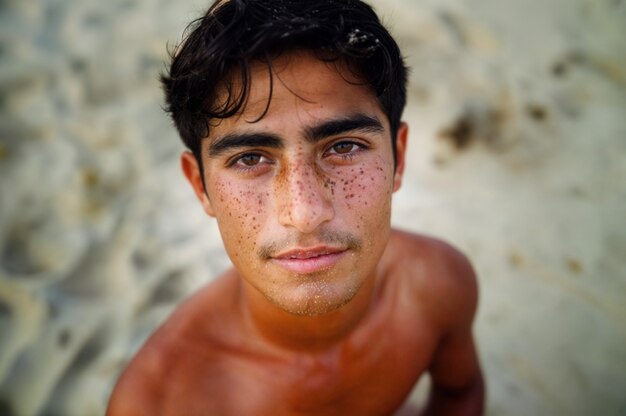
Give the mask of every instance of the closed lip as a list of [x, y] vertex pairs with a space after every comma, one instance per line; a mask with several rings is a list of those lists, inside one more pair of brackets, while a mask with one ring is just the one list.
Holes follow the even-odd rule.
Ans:
[[291, 272], [302, 274], [312, 273], [328, 269], [334, 266], [343, 256], [348, 251], [344, 248], [321, 246], [306, 248], [297, 248], [282, 252], [272, 256], [271, 261]]

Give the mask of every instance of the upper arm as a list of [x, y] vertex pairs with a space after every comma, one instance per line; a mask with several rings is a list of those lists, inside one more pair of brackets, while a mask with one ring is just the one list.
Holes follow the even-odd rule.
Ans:
[[450, 391], [461, 390], [482, 379], [478, 356], [473, 337], [472, 326], [478, 303], [478, 288], [476, 276], [471, 265], [465, 256], [452, 247], [443, 244], [438, 255], [442, 270], [438, 287], [439, 295], [446, 300], [440, 307], [441, 336], [439, 344], [429, 370], [431, 375], [433, 385], [441, 389]]
[[118, 384], [115, 388], [108, 404], [106, 415], [109, 416], [133, 416], [131, 415], [144, 416], [155, 415], [155, 407], [153, 403], [145, 398], [140, 389], [135, 389], [131, 386], [122, 387], [123, 385]]
[[118, 380], [114, 388], [109, 401], [106, 416], [154, 415], [158, 414], [158, 409], [159, 395], [157, 381], [161, 379], [159, 372], [161, 366], [157, 357], [150, 351], [142, 351], [129, 365], [124, 371]]

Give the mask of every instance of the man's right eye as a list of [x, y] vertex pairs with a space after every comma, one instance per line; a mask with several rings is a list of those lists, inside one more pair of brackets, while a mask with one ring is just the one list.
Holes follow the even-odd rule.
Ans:
[[272, 160], [260, 153], [245, 153], [237, 156], [233, 158], [228, 162], [227, 166], [242, 171], [246, 172], [255, 170], [255, 172], [263, 166], [271, 164], [271, 161]]

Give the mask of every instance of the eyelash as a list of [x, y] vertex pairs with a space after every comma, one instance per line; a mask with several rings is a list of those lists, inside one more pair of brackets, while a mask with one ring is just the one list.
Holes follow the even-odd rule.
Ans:
[[326, 155], [330, 151], [336, 146], [341, 145], [352, 145], [356, 147], [356, 150], [351, 150], [347, 153], [331, 153], [330, 156], [339, 157], [343, 160], [349, 161], [353, 159], [356, 155], [356, 154], [369, 149], [367, 145], [363, 143], [351, 140], [342, 140], [332, 143], [324, 153]]
[[[247, 166], [243, 164], [237, 163], [243, 159], [243, 158], [251, 156], [256, 156], [270, 160], [267, 156], [259, 152], [245, 152], [247, 153], [240, 154], [234, 157], [228, 161], [226, 166], [239, 172], [246, 173], [250, 173], [254, 171], [259, 169], [261, 162], [258, 163], [252, 166]], [[273, 164], [273, 162], [269, 162], [269, 164]]]
[[[358, 153], [369, 149], [369, 146], [363, 143], [350, 140], [343, 140], [332, 143], [324, 152], [325, 157], [338, 157], [343, 161], [351, 161]], [[247, 166], [239, 163], [243, 158], [251, 156], [256, 156], [267, 159], [269, 162], [264, 163], [273, 164], [267, 156], [259, 152], [252, 151], [237, 155], [228, 161], [226, 166], [239, 172], [246, 173], [251, 173], [260, 168], [261, 162], [258, 163], [252, 166]], [[351, 150], [347, 153], [329, 153], [335, 146], [342, 145], [349, 145], [356, 146], [356, 150]]]

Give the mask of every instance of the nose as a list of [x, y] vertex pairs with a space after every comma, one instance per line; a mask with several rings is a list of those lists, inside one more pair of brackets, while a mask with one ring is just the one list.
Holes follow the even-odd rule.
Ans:
[[292, 227], [305, 234], [313, 232], [322, 224], [334, 218], [334, 209], [329, 189], [325, 186], [323, 177], [316, 171], [315, 167], [308, 163], [300, 163], [286, 169], [281, 180], [277, 182], [276, 194], [279, 204], [279, 219], [282, 226]]

